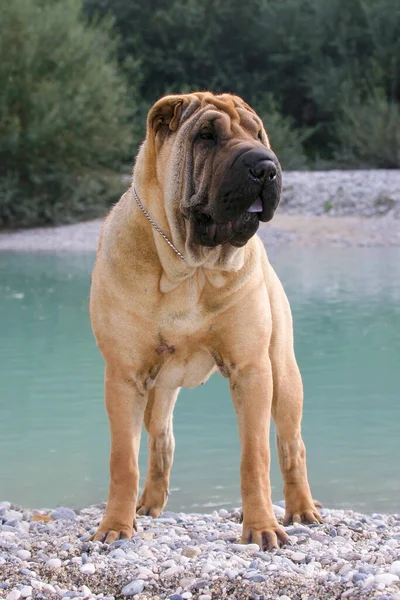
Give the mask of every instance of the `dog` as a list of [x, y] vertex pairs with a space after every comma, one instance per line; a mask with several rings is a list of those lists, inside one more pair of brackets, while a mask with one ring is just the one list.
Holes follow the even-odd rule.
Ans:
[[[228, 379], [237, 416], [241, 446], [241, 487], [243, 518], [242, 543], [257, 543], [263, 551], [278, 548], [291, 541], [277, 521], [271, 501], [269, 436], [271, 415], [275, 422], [279, 462], [283, 477], [286, 507], [284, 525], [297, 521], [310, 524], [322, 521], [308, 485], [305, 448], [301, 434], [303, 393], [302, 382], [293, 349], [293, 329], [289, 303], [256, 232], [260, 223], [270, 221], [279, 203], [282, 183], [281, 165], [271, 148], [263, 123], [254, 110], [237, 95], [202, 92], [162, 97], [148, 112], [146, 136], [136, 158], [131, 186], [109, 213], [102, 229], [91, 284], [90, 313], [93, 332], [105, 363], [105, 399], [111, 432], [110, 485], [106, 511], [93, 539], [108, 542], [131, 537], [136, 526], [136, 513], [158, 517], [166, 504], [175, 445], [172, 424], [173, 411], [180, 387], [192, 388], [204, 382], [217, 370]], [[138, 454], [143, 423], [148, 432], [149, 464], [143, 492], [138, 500]]]

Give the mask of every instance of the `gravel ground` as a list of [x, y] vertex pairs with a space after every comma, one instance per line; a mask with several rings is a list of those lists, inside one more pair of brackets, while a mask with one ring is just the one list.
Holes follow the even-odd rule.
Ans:
[[[115, 598], [187, 600], [222, 600], [226, 598], [238, 600], [330, 600], [346, 598], [353, 600], [400, 600], [400, 515], [363, 515], [350, 511], [322, 509], [324, 524], [311, 527], [296, 524], [286, 528], [294, 544], [274, 553], [262, 553], [256, 544], [238, 545], [241, 527], [239, 523], [240, 512], [221, 510], [210, 515], [165, 512], [161, 518], [139, 517], [138, 532], [133, 539], [118, 541], [111, 545], [86, 541], [100, 520], [105, 505], [98, 505], [76, 511], [64, 507], [42, 512], [23, 509], [2, 501], [0, 509], [0, 596], [10, 600], [22, 598]], [[279, 520], [283, 517], [282, 502], [274, 507]]]
[[[400, 170], [375, 170], [367, 171], [284, 172], [284, 193], [276, 215], [271, 223], [262, 225], [259, 231], [262, 238], [267, 246], [291, 245], [322, 246], [400, 246]], [[0, 250], [27, 251], [95, 251], [102, 220], [96, 220], [79, 224], [54, 228], [43, 228], [14, 232], [0, 233]]]

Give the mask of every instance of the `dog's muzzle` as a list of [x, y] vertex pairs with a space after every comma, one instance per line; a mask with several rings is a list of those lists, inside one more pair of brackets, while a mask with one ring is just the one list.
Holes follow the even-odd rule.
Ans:
[[195, 207], [190, 214], [190, 223], [193, 242], [205, 246], [212, 247], [229, 242], [234, 246], [241, 247], [256, 233], [260, 223], [271, 220], [279, 203], [282, 185], [281, 167], [277, 158], [271, 150], [257, 147], [248, 149], [235, 156], [224, 177], [216, 194], [205, 207]]

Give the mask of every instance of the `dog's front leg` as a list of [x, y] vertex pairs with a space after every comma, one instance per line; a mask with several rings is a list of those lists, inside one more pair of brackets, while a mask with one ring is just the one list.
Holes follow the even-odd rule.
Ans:
[[129, 379], [124, 378], [121, 373], [106, 366], [105, 379], [105, 401], [109, 419], [111, 439], [110, 473], [111, 477], [107, 507], [102, 521], [97, 531], [93, 537], [93, 541], [103, 541], [110, 543], [121, 538], [130, 538], [136, 525], [136, 508], [138, 493], [139, 476], [138, 459], [141, 433], [147, 398]]
[[283, 529], [279, 526], [273, 511], [269, 473], [270, 462], [269, 436], [272, 399], [272, 372], [269, 357], [265, 356], [261, 363], [234, 368], [230, 376], [230, 385], [233, 400], [238, 419], [239, 431], [241, 443], [241, 486], [243, 509], [243, 526], [242, 543], [256, 543], [264, 550], [270, 550], [281, 546], [291, 541]]

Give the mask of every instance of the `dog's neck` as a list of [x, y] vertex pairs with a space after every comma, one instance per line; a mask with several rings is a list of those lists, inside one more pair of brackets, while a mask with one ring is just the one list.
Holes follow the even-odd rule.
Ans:
[[[156, 251], [160, 264], [168, 279], [172, 282], [182, 281], [193, 275], [196, 270], [200, 268], [216, 271], [236, 272], [244, 266], [246, 252], [244, 248], [235, 248], [228, 243], [212, 248], [191, 244], [189, 236], [189, 225], [178, 208], [173, 204], [166, 202], [161, 189], [155, 180], [147, 184], [134, 174], [133, 185], [139, 199], [140, 205], [134, 195], [132, 186], [129, 193], [133, 219], [139, 223], [141, 227], [145, 226]], [[165, 238], [169, 240], [184, 258], [184, 260], [168, 243]], [[157, 229], [151, 221], [156, 222]], [[165, 237], [159, 234], [160, 229]]]

